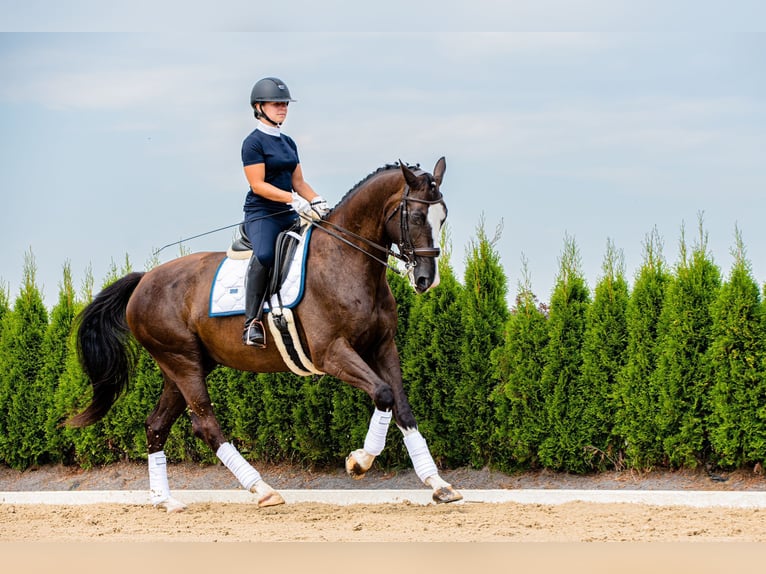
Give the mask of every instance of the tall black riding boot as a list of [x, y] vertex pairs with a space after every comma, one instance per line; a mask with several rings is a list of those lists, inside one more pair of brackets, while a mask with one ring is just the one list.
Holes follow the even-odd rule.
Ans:
[[267, 288], [269, 269], [263, 266], [256, 256], [252, 255], [249, 264], [245, 281], [245, 309], [246, 313], [245, 326], [243, 334], [243, 342], [247, 345], [265, 348], [266, 344], [265, 329], [261, 320], [264, 301]]

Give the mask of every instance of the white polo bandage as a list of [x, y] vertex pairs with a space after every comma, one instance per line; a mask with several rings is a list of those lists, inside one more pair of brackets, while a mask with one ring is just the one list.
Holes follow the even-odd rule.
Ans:
[[151, 503], [155, 506], [169, 499], [170, 495], [167, 473], [167, 468], [166, 457], [164, 451], [160, 451], [148, 454], [149, 481], [150, 489], [150, 497]]
[[381, 411], [376, 408], [373, 412], [363, 447], [364, 451], [371, 455], [375, 456], [379, 456], [385, 446], [387, 432], [389, 427], [392, 416], [392, 411]]
[[417, 476], [425, 483], [426, 479], [438, 474], [438, 470], [428, 448], [427, 444], [424, 438], [417, 429], [408, 429], [402, 431], [404, 434], [404, 442], [410, 457]]
[[234, 475], [245, 489], [250, 491], [256, 483], [262, 480], [260, 473], [248, 463], [231, 443], [222, 443], [216, 453], [216, 455], [221, 461]]

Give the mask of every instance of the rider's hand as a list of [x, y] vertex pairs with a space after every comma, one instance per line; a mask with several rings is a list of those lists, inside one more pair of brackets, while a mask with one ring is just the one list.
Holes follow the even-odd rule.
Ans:
[[326, 201], [320, 196], [316, 196], [310, 203], [311, 209], [320, 217], [318, 218], [323, 218], [330, 210], [328, 205]]
[[315, 214], [311, 207], [310, 203], [304, 198], [295, 192], [292, 192], [292, 200], [290, 204], [295, 211], [299, 214], [303, 214], [311, 217], [315, 217]]

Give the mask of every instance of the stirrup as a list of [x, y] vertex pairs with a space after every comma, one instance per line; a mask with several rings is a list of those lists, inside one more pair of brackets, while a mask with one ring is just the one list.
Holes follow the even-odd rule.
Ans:
[[257, 319], [253, 319], [247, 324], [245, 326], [243, 333], [243, 341], [245, 345], [252, 346], [259, 348], [266, 348], [266, 341], [265, 330], [262, 322]]

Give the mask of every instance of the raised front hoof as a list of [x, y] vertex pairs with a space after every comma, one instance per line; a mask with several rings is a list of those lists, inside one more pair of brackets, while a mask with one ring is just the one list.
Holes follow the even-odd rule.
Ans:
[[451, 487], [441, 487], [434, 491], [432, 497], [434, 501], [439, 504], [446, 503], [456, 502], [462, 500], [463, 496], [456, 490], [450, 486]]
[[155, 505], [157, 508], [166, 510], [167, 513], [172, 513], [183, 512], [187, 507], [187, 505], [171, 497], [168, 499]]
[[363, 469], [361, 465], [354, 457], [352, 453], [347, 456], [345, 460], [345, 466], [347, 474], [356, 480], [360, 480], [364, 477], [366, 473], [366, 469]]
[[283, 498], [277, 491], [273, 491], [266, 494], [262, 497], [258, 499], [258, 507], [262, 508], [281, 505], [286, 503]]

